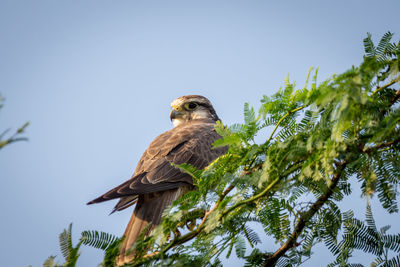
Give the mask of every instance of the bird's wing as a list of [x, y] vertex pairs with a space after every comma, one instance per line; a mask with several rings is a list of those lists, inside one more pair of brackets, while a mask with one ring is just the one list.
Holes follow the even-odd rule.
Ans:
[[[149, 193], [167, 190], [193, 183], [190, 175], [184, 173], [178, 168], [171, 165], [171, 163], [177, 164], [188, 163], [200, 169], [205, 167], [219, 156], [225, 153], [227, 148], [213, 148], [212, 143], [220, 137], [214, 129], [215, 123], [190, 121], [166, 132], [157, 137], [143, 154], [137, 166], [135, 173], [132, 178], [101, 196], [88, 203], [89, 204], [97, 203], [116, 198], [123, 198], [128, 197], [134, 201], [134, 196]], [[122, 209], [127, 207], [127, 202], [125, 198], [120, 200]], [[120, 210], [117, 203], [116, 210]]]

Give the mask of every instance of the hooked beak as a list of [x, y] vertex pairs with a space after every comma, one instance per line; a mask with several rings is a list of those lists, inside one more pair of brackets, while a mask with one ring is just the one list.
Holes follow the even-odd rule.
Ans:
[[183, 114], [183, 113], [178, 111], [178, 110], [173, 109], [170, 113], [170, 117], [171, 121], [174, 119], [175, 119], [182, 116]]

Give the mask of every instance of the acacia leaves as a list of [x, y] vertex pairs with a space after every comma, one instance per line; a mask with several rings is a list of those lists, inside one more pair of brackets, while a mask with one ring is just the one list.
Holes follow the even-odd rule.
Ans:
[[[353, 212], [347, 212], [343, 221], [344, 227], [343, 236], [341, 241], [334, 244], [330, 244], [330, 249], [336, 257], [336, 260], [332, 263], [328, 265], [329, 267], [340, 266], [342, 262], [347, 262], [351, 256], [351, 252], [355, 250], [360, 250], [372, 254], [376, 256], [375, 260], [370, 265], [374, 267], [379, 266], [398, 266], [400, 255], [400, 234], [388, 234], [387, 231], [391, 228], [388, 225], [378, 229], [375, 222], [370, 205], [367, 205], [365, 222], [354, 218]], [[393, 256], [393, 254], [398, 256]]]

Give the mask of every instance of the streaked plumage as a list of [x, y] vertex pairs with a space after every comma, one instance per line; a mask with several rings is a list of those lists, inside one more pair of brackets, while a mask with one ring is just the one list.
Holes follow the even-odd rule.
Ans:
[[121, 247], [120, 254], [117, 260], [117, 266], [122, 265], [132, 260], [134, 256], [132, 253], [125, 255], [132, 246], [143, 229], [151, 222], [150, 231], [161, 222], [162, 211], [175, 200], [193, 188], [191, 176], [172, 166], [171, 163], [177, 164], [188, 163], [200, 169], [204, 168], [215, 159], [226, 152], [226, 148], [213, 148], [212, 143], [220, 137], [214, 129], [215, 122], [219, 119], [210, 102], [204, 97], [196, 95], [189, 95], [175, 99], [171, 104], [173, 109], [170, 115], [175, 127], [159, 136], [154, 140], [143, 154], [131, 179], [125, 182], [96, 199], [92, 200], [88, 204], [97, 203], [117, 198], [121, 198], [112, 212], [122, 210], [136, 203], [136, 207], [124, 234], [125, 239]]

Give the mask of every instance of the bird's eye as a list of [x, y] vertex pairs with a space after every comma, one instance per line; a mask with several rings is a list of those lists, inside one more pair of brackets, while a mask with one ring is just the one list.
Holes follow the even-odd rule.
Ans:
[[199, 105], [193, 102], [191, 102], [185, 105], [187, 110], [193, 110]]

